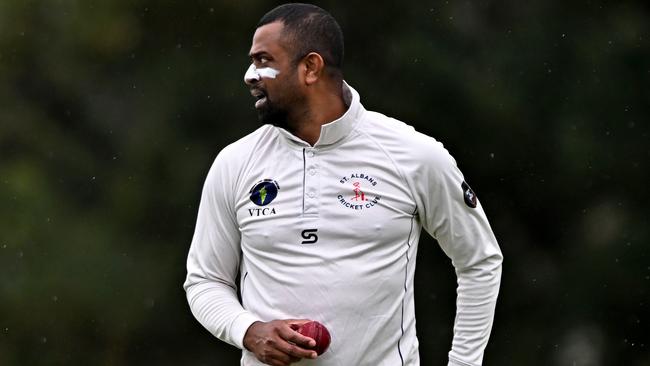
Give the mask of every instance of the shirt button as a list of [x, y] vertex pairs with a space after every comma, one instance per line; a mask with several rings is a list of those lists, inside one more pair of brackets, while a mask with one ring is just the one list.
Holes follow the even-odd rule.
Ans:
[[316, 174], [316, 170], [314, 169], [310, 169], [309, 172], [310, 175], [314, 176]]
[[314, 198], [315, 196], [315, 192], [311, 191], [313, 192], [309, 192], [308, 195], [310, 198]]
[[313, 151], [309, 151], [308, 154], [309, 157], [314, 157], [315, 153]]

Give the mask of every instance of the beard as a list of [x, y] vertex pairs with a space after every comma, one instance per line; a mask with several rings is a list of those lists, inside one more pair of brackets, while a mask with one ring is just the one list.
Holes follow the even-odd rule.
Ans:
[[267, 99], [265, 103], [262, 107], [258, 109], [258, 119], [261, 124], [269, 124], [273, 125], [277, 127], [281, 127], [286, 129], [288, 127], [287, 116], [288, 118], [288, 113], [287, 109], [277, 104], [270, 100], [267, 95]]
[[299, 111], [301, 107], [305, 105], [305, 96], [289, 88], [288, 89], [288, 93], [280, 96], [276, 99], [271, 99], [267, 93], [266, 97], [266, 101], [258, 110], [258, 119], [263, 124], [270, 124], [277, 127], [280, 127], [292, 133], [294, 130], [301, 121], [295, 119], [298, 116], [302, 114]]

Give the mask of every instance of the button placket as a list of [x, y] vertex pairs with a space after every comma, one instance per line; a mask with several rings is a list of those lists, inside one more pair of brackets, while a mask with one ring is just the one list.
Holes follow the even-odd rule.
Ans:
[[316, 152], [312, 150], [308, 150], [306, 153], [305, 170], [305, 192], [304, 190], [305, 197], [304, 214], [310, 215], [314, 215], [318, 214], [318, 207], [320, 186], [318, 166], [317, 162], [318, 158]]

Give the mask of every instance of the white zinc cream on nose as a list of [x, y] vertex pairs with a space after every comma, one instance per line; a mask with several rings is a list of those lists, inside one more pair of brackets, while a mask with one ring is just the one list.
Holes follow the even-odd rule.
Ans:
[[251, 64], [245, 74], [244, 80], [259, 80], [262, 78], [275, 78], [279, 73], [279, 71], [275, 69], [270, 67], [258, 68], [253, 64]]

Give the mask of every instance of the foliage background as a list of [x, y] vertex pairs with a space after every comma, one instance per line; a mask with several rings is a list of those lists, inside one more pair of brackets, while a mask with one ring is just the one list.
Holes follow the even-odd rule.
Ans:
[[[257, 0], [226, 1], [118, 0], [2, 0], [0, 4], [0, 365], [236, 365], [239, 351], [214, 339], [191, 316], [181, 287], [203, 179], [220, 148], [257, 128], [256, 114], [242, 78], [248, 63], [247, 53], [257, 19], [280, 2]], [[494, 329], [485, 357], [485, 365], [650, 365], [648, 337], [650, 268], [648, 213], [648, 120], [650, 100], [649, 5], [644, 1], [434, 1], [403, 2], [318, 1], [339, 20], [346, 36], [346, 80], [358, 90], [366, 107], [396, 117], [445, 143], [482, 201], [505, 255], [503, 280]], [[422, 365], [444, 365], [450, 342], [455, 300], [455, 278], [448, 260], [428, 236], [421, 241], [416, 282], [416, 301]]]

